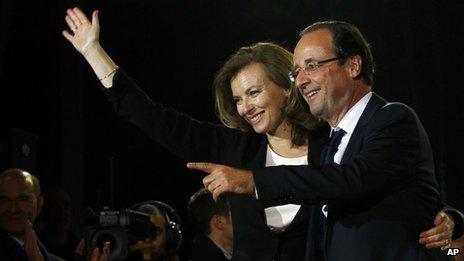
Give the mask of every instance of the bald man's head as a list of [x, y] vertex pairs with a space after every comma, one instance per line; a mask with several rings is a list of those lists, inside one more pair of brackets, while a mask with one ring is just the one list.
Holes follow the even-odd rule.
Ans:
[[19, 169], [9, 169], [0, 174], [0, 229], [11, 234], [23, 234], [27, 219], [33, 224], [43, 204], [43, 200], [40, 194], [40, 184], [36, 177], [35, 177], [26, 171]]

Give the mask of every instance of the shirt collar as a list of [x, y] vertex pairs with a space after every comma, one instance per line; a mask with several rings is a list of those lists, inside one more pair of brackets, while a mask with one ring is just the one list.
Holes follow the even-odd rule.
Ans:
[[224, 248], [217, 244], [213, 241], [212, 241], [222, 252], [226, 259], [231, 260], [231, 256], [232, 257], [230, 253], [225, 250]]
[[16, 241], [17, 241], [17, 242], [20, 246], [24, 246], [25, 244], [24, 240], [18, 237], [11, 235], [12, 238]]
[[336, 127], [331, 127], [331, 136], [334, 130], [336, 131], [341, 128], [345, 131], [347, 135], [351, 135], [351, 134], [356, 126], [358, 121], [372, 96], [372, 92], [369, 92], [358, 101], [355, 105], [350, 108]]

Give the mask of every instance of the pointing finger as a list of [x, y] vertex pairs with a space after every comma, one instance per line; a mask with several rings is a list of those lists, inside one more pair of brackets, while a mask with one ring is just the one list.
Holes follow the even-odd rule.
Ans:
[[217, 165], [211, 163], [201, 162], [190, 162], [187, 164], [187, 168], [197, 170], [203, 171], [209, 173], [210, 173], [216, 169]]

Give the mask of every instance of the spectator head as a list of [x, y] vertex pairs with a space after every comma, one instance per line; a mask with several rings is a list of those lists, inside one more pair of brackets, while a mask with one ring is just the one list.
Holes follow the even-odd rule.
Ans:
[[43, 199], [41, 195], [40, 185], [38, 179], [26, 171], [21, 169], [9, 169], [0, 174], [0, 229], [10, 234], [23, 235], [25, 229], [26, 221], [28, 220], [32, 223], [34, 223], [38, 214], [39, 214], [43, 204]]

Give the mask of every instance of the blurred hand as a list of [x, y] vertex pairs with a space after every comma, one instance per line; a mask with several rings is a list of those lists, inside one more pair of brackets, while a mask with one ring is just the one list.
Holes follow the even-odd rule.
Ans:
[[214, 200], [217, 200], [218, 196], [225, 192], [230, 192], [244, 194], [250, 194], [254, 193], [254, 182], [252, 172], [247, 170], [233, 168], [228, 166], [209, 163], [188, 163], [187, 166], [189, 169], [193, 169], [203, 171], [209, 174], [203, 179], [203, 183], [206, 188], [212, 192]]
[[75, 7], [67, 10], [67, 14], [65, 20], [68, 25], [71, 32], [64, 30], [62, 33], [65, 38], [70, 42], [71, 42], [78, 52], [85, 56], [91, 48], [95, 48], [99, 46], [99, 36], [100, 30], [98, 16], [98, 11], [94, 11], [92, 15], [92, 21], [90, 22], [85, 14], [84, 14], [79, 8]]
[[450, 248], [451, 240], [454, 228], [454, 223], [453, 219], [442, 211], [440, 211], [436, 216], [434, 221], [435, 227], [421, 233], [420, 236], [419, 242], [424, 245], [429, 249], [434, 248], [442, 248], [440, 249]]
[[28, 220], [26, 221], [25, 232], [25, 248], [28, 258], [29, 261], [43, 261], [44, 259], [42, 254], [38, 246], [37, 239], [36, 235], [33, 229], [33, 227], [30, 221]]
[[84, 254], [84, 250], [85, 244], [84, 239], [81, 239], [77, 246], [76, 247], [74, 253], [80, 256], [83, 256]]
[[91, 254], [90, 261], [107, 261], [109, 256], [110, 250], [110, 243], [106, 241], [101, 252], [99, 250], [97, 246], [94, 250], [93, 250]]
[[147, 253], [150, 254], [154, 252], [159, 253], [163, 252], [164, 247], [162, 243], [164, 243], [163, 242], [159, 240], [145, 239], [146, 240], [141, 240], [137, 241], [135, 245], [130, 246], [130, 250], [132, 251], [139, 250], [143, 253]]

